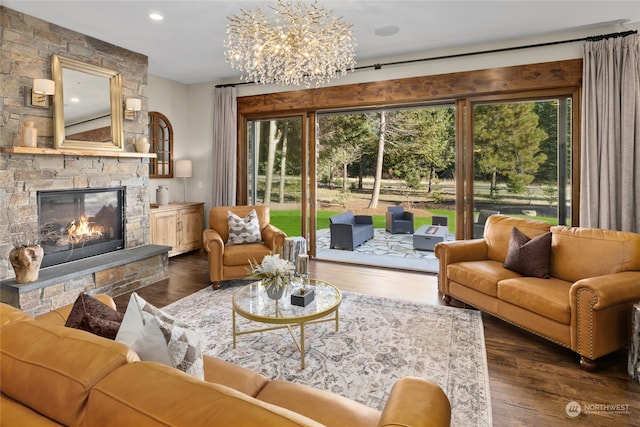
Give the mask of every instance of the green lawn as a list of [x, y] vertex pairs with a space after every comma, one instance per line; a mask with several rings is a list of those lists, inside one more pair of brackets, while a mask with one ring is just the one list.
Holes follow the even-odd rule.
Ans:
[[[271, 210], [270, 215], [272, 224], [285, 232], [289, 236], [297, 236], [301, 234], [300, 217], [300, 210]], [[317, 229], [324, 229], [329, 228], [329, 217], [345, 211], [323, 211], [317, 211]], [[435, 215], [447, 216], [449, 219], [449, 230], [452, 230], [452, 224], [454, 224], [454, 212], [442, 209], [434, 209], [429, 211]], [[385, 215], [373, 215], [374, 228], [380, 228], [384, 229], [386, 225], [386, 219]], [[431, 217], [415, 217], [414, 222], [415, 230], [422, 225], [431, 225]]]
[[[301, 214], [300, 210], [271, 210], [270, 214], [271, 218], [271, 223], [283, 231], [289, 236], [299, 236], [301, 233], [300, 216]], [[444, 209], [431, 209], [427, 211], [433, 215], [444, 216], [448, 217], [448, 228], [450, 233], [455, 233], [455, 211]], [[317, 229], [324, 229], [329, 228], [329, 217], [345, 211], [323, 211], [317, 211]], [[431, 225], [431, 217], [416, 216], [414, 220], [414, 227], [416, 230], [422, 225]], [[385, 228], [386, 219], [384, 215], [373, 215], [374, 228]], [[546, 221], [553, 225], [557, 225], [557, 219], [549, 217], [530, 217], [523, 215], [513, 215], [511, 216]]]

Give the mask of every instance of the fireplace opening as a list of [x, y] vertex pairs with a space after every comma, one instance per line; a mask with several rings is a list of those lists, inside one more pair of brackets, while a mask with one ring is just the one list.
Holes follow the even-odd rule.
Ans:
[[38, 206], [38, 224], [40, 232], [40, 241], [44, 251], [44, 255], [41, 267], [45, 267], [72, 261], [122, 249], [124, 248], [124, 187], [42, 191], [37, 192]]

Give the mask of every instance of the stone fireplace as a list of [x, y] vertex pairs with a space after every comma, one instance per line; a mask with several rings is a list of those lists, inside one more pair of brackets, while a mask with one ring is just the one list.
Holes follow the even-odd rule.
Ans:
[[[0, 265], [0, 282], [1, 300], [36, 315], [72, 303], [81, 291], [91, 294], [102, 293], [116, 296], [151, 284], [168, 277], [168, 248], [149, 244], [149, 223], [148, 158], [136, 153], [105, 153], [101, 155], [78, 155], [56, 154], [54, 150], [39, 150], [44, 154], [31, 154], [12, 150], [0, 150], [0, 177], [0, 201], [3, 207], [0, 223], [0, 252], [4, 263]], [[49, 227], [49, 231], [40, 236], [41, 244], [53, 256], [51, 266], [41, 268], [39, 280], [32, 283], [16, 284], [13, 272], [5, 257], [21, 236], [15, 230], [28, 229], [39, 230], [42, 226]], [[86, 227], [92, 230], [84, 242], [69, 234]], [[79, 259], [67, 259], [70, 250], [71, 256], [82, 255]], [[63, 260], [56, 259], [61, 252]]]
[[[108, 294], [114, 296], [154, 283], [168, 276], [167, 248], [149, 244], [149, 157], [135, 152], [133, 142], [140, 135], [147, 134], [146, 90], [148, 75], [148, 57], [15, 11], [0, 5], [3, 29], [14, 36], [0, 39], [0, 46], [6, 60], [3, 66], [2, 120], [0, 126], [0, 300], [36, 315], [72, 303], [80, 292]], [[134, 119], [122, 122], [124, 148], [121, 152], [79, 147], [75, 150], [54, 148], [54, 108], [33, 108], [25, 104], [23, 89], [35, 78], [52, 78], [52, 58], [54, 54], [119, 72], [122, 77], [122, 103], [128, 96], [141, 99], [143, 108]], [[58, 240], [36, 241], [47, 247], [52, 258], [50, 266], [41, 268], [38, 282], [17, 285], [13, 269], [8, 261], [8, 254], [14, 246], [29, 243], [27, 237], [34, 229], [36, 238], [42, 225], [50, 226], [47, 237], [58, 234]], [[26, 149], [20, 146], [20, 133], [25, 121], [32, 121], [37, 131], [37, 147]], [[99, 191], [113, 188], [122, 189], [119, 201], [90, 200]], [[87, 237], [68, 236], [70, 231], [96, 226]], [[63, 200], [73, 205], [73, 215], [58, 212], [58, 206]], [[40, 223], [38, 213], [47, 210], [56, 218]], [[52, 191], [68, 191], [45, 201], [39, 197]], [[122, 219], [112, 218], [110, 211], [122, 212]], [[62, 263], [55, 259], [57, 253], [64, 251]], [[87, 257], [70, 260], [69, 253], [73, 256], [80, 254]], [[103, 244], [113, 245], [105, 254]], [[80, 210], [85, 208], [84, 223]]]
[[41, 268], [124, 249], [124, 225], [125, 221], [124, 198], [124, 187], [109, 188], [81, 189], [42, 191], [37, 191], [38, 219], [38, 228], [40, 236], [40, 243], [44, 252]]

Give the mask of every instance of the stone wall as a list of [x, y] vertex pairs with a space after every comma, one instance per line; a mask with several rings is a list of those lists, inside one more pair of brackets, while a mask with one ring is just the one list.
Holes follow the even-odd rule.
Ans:
[[136, 151], [128, 137], [147, 133], [147, 99], [144, 92], [148, 81], [148, 60], [147, 56], [113, 45], [16, 11], [0, 5], [0, 21], [2, 32], [0, 39], [0, 73], [2, 77], [2, 119], [0, 123], [0, 146], [10, 146], [19, 145], [20, 131], [25, 120], [32, 120], [38, 130], [38, 147], [46, 147], [53, 148], [53, 108], [46, 109], [24, 106], [23, 87], [31, 88], [33, 78], [52, 79], [51, 58], [53, 54], [81, 61], [119, 72], [122, 77], [122, 103], [128, 96], [142, 99], [142, 108], [135, 121], [124, 120], [123, 125], [125, 146], [125, 151]]
[[[33, 316], [37, 316], [66, 305], [72, 304], [80, 293], [86, 293], [90, 295], [103, 294], [114, 296], [120, 295], [160, 281], [168, 277], [168, 248], [155, 245], [147, 245], [93, 257], [71, 263], [49, 267], [45, 270], [50, 273], [55, 269], [55, 274], [46, 274], [41, 270], [41, 278], [36, 282], [20, 285], [11, 280], [4, 281], [0, 287], [0, 301], [19, 308]], [[49, 278], [43, 276], [54, 276]]]
[[[53, 148], [53, 108], [35, 108], [24, 105], [23, 87], [31, 88], [33, 78], [52, 79], [51, 60], [53, 53], [120, 72], [122, 76], [122, 103], [128, 96], [142, 99], [142, 110], [135, 121], [123, 120], [125, 151], [135, 152], [131, 138], [147, 132], [147, 100], [144, 93], [147, 83], [148, 58], [143, 55], [109, 44], [25, 14], [0, 6], [1, 31], [0, 44], [0, 71], [2, 82], [2, 91], [0, 101], [0, 148], [20, 146], [20, 130], [26, 120], [33, 121], [38, 131], [38, 148]], [[8, 261], [8, 253], [14, 245], [24, 238], [22, 230], [37, 230], [37, 190], [43, 190], [126, 186], [126, 224], [125, 247], [130, 248], [149, 244], [149, 176], [148, 159], [143, 157], [117, 157], [90, 155], [31, 154], [0, 152], [0, 281], [14, 277], [13, 270]]]

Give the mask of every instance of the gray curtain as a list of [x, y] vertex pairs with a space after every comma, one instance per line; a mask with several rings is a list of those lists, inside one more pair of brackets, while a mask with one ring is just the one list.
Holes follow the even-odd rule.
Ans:
[[236, 87], [226, 87], [224, 88], [215, 88], [214, 93], [213, 129], [212, 196], [212, 207], [219, 206], [235, 206], [236, 200], [237, 141], [237, 114]]
[[582, 142], [581, 148], [580, 223], [581, 227], [592, 227], [627, 231], [640, 232], [640, 36], [636, 35], [586, 42], [584, 49]]

